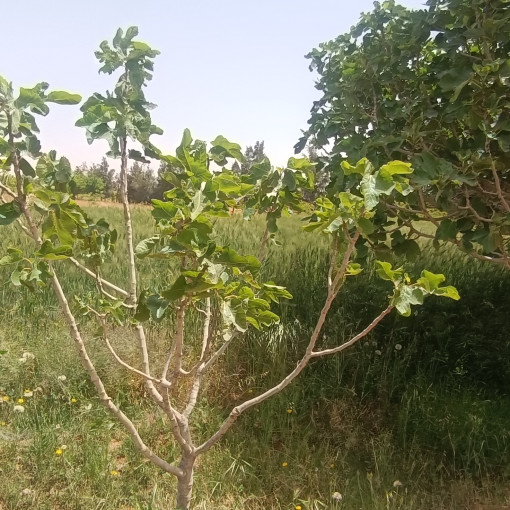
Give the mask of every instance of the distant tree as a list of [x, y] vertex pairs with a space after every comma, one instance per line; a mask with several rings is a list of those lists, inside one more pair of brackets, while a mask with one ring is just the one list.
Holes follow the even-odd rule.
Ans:
[[117, 186], [117, 182], [115, 173], [115, 169], [110, 169], [107, 159], [103, 156], [101, 163], [98, 165], [94, 164], [90, 169], [90, 174], [99, 179], [103, 182], [103, 194], [105, 198], [110, 198], [116, 195]]
[[89, 167], [85, 162], [81, 166], [77, 167], [73, 175], [73, 180], [75, 184], [74, 189], [74, 194], [88, 194], [104, 196], [105, 188], [105, 183], [102, 177], [95, 170], [96, 165]]
[[246, 161], [242, 162], [240, 166], [236, 160], [232, 167], [232, 171], [239, 174], [244, 175], [249, 174], [251, 168], [254, 164], [262, 161], [266, 156], [264, 152], [264, 141], [257, 141], [254, 146], [248, 146], [245, 151], [244, 156]]
[[157, 187], [157, 179], [150, 167], [144, 166], [137, 162], [135, 162], [130, 169], [127, 176], [128, 198], [130, 202], [141, 203], [149, 203], [153, 197]]
[[159, 199], [160, 200], [164, 199], [164, 195], [165, 191], [169, 191], [174, 187], [165, 177], [166, 173], [172, 170], [171, 166], [168, 162], [161, 161], [157, 173], [157, 182], [153, 194], [151, 198]]

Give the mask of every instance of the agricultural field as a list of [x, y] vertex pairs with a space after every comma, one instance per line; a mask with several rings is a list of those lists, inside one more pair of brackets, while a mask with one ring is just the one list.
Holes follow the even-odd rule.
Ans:
[[[507, 326], [510, 304], [506, 296], [510, 278], [508, 272], [464, 256], [451, 247], [437, 251], [425, 245], [422, 258], [406, 267], [413, 276], [425, 267], [443, 273], [462, 295], [458, 302], [430, 298], [412, 317], [388, 316], [364, 341], [342, 354], [311, 363], [302, 376], [281, 394], [244, 414], [234, 427], [196, 466], [193, 508], [212, 509], [479, 509], [504, 509], [510, 504], [510, 395], [510, 345]], [[140, 457], [124, 430], [102, 406], [79, 360], [53, 293], [46, 289], [34, 294], [6, 283], [0, 288], [0, 375], [0, 509], [153, 509], [172, 508], [175, 479]], [[282, 219], [279, 236], [282, 246], [272, 246], [263, 268], [264, 276], [288, 287], [294, 298], [276, 307], [282, 323], [259, 333], [251, 331], [225, 354], [224, 362], [209, 380], [198, 413], [194, 434], [206, 436], [216, 429], [227, 411], [237, 402], [278, 382], [300, 357], [324, 300], [328, 249], [319, 236], [300, 231], [301, 216]], [[163, 456], [170, 458], [174, 447], [161, 414], [148, 406], [142, 381], [122, 369], [93, 335], [86, 318], [81, 318], [87, 344], [106, 386], [154, 449]], [[325, 338], [347, 337], [367, 324], [384, 303], [386, 283], [369, 271], [345, 284], [325, 324]], [[219, 238], [241, 252], [257, 254], [264, 228], [263, 221], [246, 222], [238, 214], [215, 223]], [[66, 261], [60, 261], [55, 268], [69, 297], [93, 289], [93, 283]], [[174, 269], [165, 261], [140, 261], [140, 288], [157, 277], [171, 281]], [[125, 280], [122, 233], [115, 252], [102, 271], [113, 283]], [[148, 345], [163, 358], [171, 323], [147, 325]], [[135, 242], [151, 235], [154, 229], [149, 207], [134, 207]], [[126, 359], [135, 360], [138, 348], [129, 327], [116, 329], [115, 344]], [[95, 220], [104, 217], [121, 231], [122, 209], [94, 204], [84, 207]], [[13, 225], [2, 230], [0, 253], [10, 246], [26, 248]], [[9, 281], [7, 269], [2, 268], [0, 282]]]

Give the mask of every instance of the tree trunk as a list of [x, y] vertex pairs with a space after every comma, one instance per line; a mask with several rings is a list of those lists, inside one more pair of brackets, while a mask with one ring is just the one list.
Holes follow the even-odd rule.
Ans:
[[177, 490], [177, 510], [189, 510], [190, 508], [193, 485], [193, 473], [195, 458], [194, 456], [183, 454], [179, 467], [184, 472], [183, 476], [178, 477]]

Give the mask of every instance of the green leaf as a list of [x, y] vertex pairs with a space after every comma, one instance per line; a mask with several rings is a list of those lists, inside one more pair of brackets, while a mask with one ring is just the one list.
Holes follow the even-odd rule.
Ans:
[[176, 280], [170, 289], [166, 290], [167, 291], [162, 292], [162, 296], [170, 301], [174, 301], [181, 298], [186, 293], [187, 287], [186, 278], [181, 274]]
[[73, 256], [72, 246], [68, 245], [63, 245], [55, 247], [50, 240], [45, 240], [38, 251], [34, 254], [38, 257], [47, 260], [63, 260]]
[[78, 94], [74, 94], [63, 91], [51, 91], [46, 97], [46, 101], [55, 103], [63, 105], [73, 105], [81, 103], [82, 97]]
[[427, 293], [450, 298], [456, 300], [460, 299], [457, 289], [455, 287], [451, 286], [440, 287], [440, 284], [446, 281], [444, 275], [440, 274], [435, 274], [426, 270], [421, 272], [421, 277], [417, 280], [417, 284], [421, 286]]
[[403, 285], [396, 289], [390, 303], [395, 307], [402, 316], [409, 316], [411, 313], [411, 305], [416, 305], [423, 304], [424, 295], [422, 289], [407, 285]]
[[[150, 311], [152, 318], [157, 321], [160, 321], [163, 317], [169, 305], [169, 301], [156, 294], [147, 297], [145, 303], [146, 308]], [[143, 312], [140, 314], [143, 315]]]
[[403, 268], [399, 268], [394, 270], [393, 271], [392, 266], [389, 262], [385, 262], [377, 260], [376, 263], [376, 271], [379, 277], [384, 280], [393, 281], [393, 282], [401, 280], [404, 274]]
[[7, 251], [8, 254], [1, 258], [0, 259], [0, 267], [16, 263], [23, 259], [23, 254], [21, 250], [14, 248], [8, 248]]
[[451, 239], [456, 239], [457, 233], [458, 233], [457, 226], [455, 222], [449, 219], [445, 219], [441, 221], [441, 222], [436, 231], [435, 238], [438, 240], [443, 240], [447, 241]]
[[256, 257], [252, 256], [243, 256], [237, 253], [236, 251], [229, 247], [226, 247], [221, 249], [215, 261], [222, 264], [239, 268], [242, 271], [251, 271], [252, 273], [256, 272], [260, 269], [261, 265], [260, 261]]
[[357, 220], [357, 224], [359, 228], [364, 235], [370, 235], [374, 233], [375, 229], [375, 227], [373, 223], [369, 219], [362, 217]]
[[34, 177], [36, 176], [36, 172], [32, 166], [26, 159], [22, 158], [21, 158], [19, 162], [19, 166], [22, 172], [25, 176]]
[[0, 225], [7, 225], [11, 223], [21, 216], [22, 212], [20, 207], [17, 202], [13, 201], [4, 204], [0, 204]]
[[55, 175], [56, 181], [60, 183], [67, 183], [71, 180], [72, 176], [72, 170], [71, 165], [69, 161], [66, 157], [61, 157], [58, 163], [57, 168]]
[[389, 174], [390, 175], [399, 175], [412, 174], [413, 170], [411, 167], [411, 163], [408, 163], [397, 160], [394, 160], [385, 165], [380, 168], [380, 170]]

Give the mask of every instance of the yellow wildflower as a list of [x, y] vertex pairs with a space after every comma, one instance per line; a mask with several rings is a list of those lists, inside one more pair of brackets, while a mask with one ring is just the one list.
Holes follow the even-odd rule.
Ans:
[[3, 422], [0, 422], [0, 426], [6, 426], [6, 422], [5, 421], [1, 421]]
[[59, 449], [56, 449], [55, 453], [58, 457], [59, 456], [63, 454], [63, 450], [61, 448], [57, 448]]
[[302, 510], [302, 507], [300, 505], [296, 505], [295, 508], [295, 510]]
[[72, 398], [71, 401], [71, 403], [76, 403], [77, 401], [77, 399], [76, 398]]
[[331, 469], [334, 468], [335, 464], [334, 466], [334, 463], [331, 463], [330, 466]]
[[24, 400], [23, 398], [19, 398], [17, 402], [20, 404], [21, 404], [25, 401]]
[[290, 414], [294, 411], [293, 410], [289, 408], [288, 410], [287, 408], [287, 413]]
[[3, 401], [6, 402], [10, 400], [10, 397], [8, 395], [4, 395], [2, 398]]
[[119, 472], [116, 470], [111, 470], [110, 472], [111, 476], [115, 476], [113, 477], [119, 476]]
[[283, 462], [282, 465], [282, 467], [287, 467], [288, 465], [288, 463], [287, 462]]

